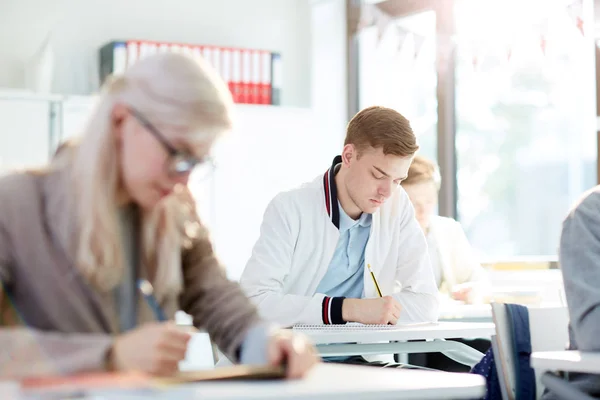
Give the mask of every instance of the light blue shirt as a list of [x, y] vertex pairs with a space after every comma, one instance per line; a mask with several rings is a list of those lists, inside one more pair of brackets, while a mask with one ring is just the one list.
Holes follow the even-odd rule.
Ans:
[[370, 229], [372, 217], [371, 214], [363, 213], [358, 220], [354, 220], [348, 216], [338, 202], [340, 216], [339, 225], [340, 236], [333, 256], [326, 273], [317, 287], [316, 292], [332, 297], [362, 298], [364, 289], [364, 276], [365, 248], [370, 235]]

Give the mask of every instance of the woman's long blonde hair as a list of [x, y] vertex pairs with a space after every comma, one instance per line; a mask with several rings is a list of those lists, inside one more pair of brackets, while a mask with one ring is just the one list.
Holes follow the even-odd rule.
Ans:
[[[116, 139], [113, 130], [111, 114], [115, 104], [121, 103], [132, 107], [144, 114], [151, 122], [162, 129], [175, 128], [191, 133], [189, 139], [191, 145], [210, 145], [220, 133], [231, 129], [231, 96], [226, 86], [213, 70], [204, 63], [183, 55], [171, 54], [160, 54], [143, 59], [126, 71], [124, 75], [114, 77], [105, 84], [97, 105], [78, 143], [74, 145], [70, 165], [73, 175], [78, 223], [78, 241], [76, 253], [76, 263], [86, 278], [100, 290], [110, 290], [119, 283], [125, 263], [119, 225], [116, 198], [119, 183]], [[194, 202], [187, 188], [180, 188], [177, 192], [164, 200], [151, 212], [142, 214], [141, 230], [143, 251], [142, 259], [146, 265], [152, 265], [156, 271], [154, 285], [158, 294], [180, 290], [182, 286], [182, 276], [180, 266], [181, 249], [189, 239], [198, 233], [189, 224], [196, 221]]]

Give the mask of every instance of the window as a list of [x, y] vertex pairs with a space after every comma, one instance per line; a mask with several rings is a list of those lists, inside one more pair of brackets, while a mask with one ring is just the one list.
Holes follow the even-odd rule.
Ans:
[[359, 35], [359, 108], [363, 108], [374, 105], [380, 105], [392, 108], [398, 111], [410, 120], [421, 147], [420, 154], [435, 160], [437, 156], [437, 109], [436, 86], [435, 53], [435, 13], [431, 11], [392, 21], [379, 38], [379, 27], [373, 26], [362, 30]]
[[[595, 84], [593, 31], [582, 35], [567, 12], [564, 3], [544, 0], [494, 1], [466, 0], [458, 3], [455, 10], [457, 58], [456, 83], [457, 131], [456, 142], [459, 218], [473, 247], [490, 257], [556, 255], [562, 220], [572, 203], [587, 189], [596, 183]], [[545, 55], [542, 51], [542, 38], [546, 40]]]

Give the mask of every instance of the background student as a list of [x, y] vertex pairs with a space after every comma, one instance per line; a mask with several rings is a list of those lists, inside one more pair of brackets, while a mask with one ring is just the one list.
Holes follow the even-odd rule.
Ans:
[[[564, 222], [560, 241], [559, 262], [562, 274], [570, 319], [569, 328], [569, 349], [593, 352], [600, 352], [600, 228], [600, 186], [588, 191], [568, 215]], [[567, 379], [580, 390], [595, 398], [600, 398], [600, 376], [596, 375], [577, 373], [569, 373]], [[562, 398], [552, 392], [547, 392], [541, 397], [545, 400], [552, 400]]]
[[427, 240], [429, 255], [436, 283], [440, 293], [452, 299], [464, 302], [468, 304], [482, 302], [484, 296], [489, 292], [489, 285], [486, 272], [480, 264], [468, 241], [460, 224], [453, 219], [436, 215], [441, 178], [438, 167], [435, 163], [422, 156], [416, 155], [410, 167], [407, 178], [401, 183], [414, 207], [416, 218]]
[[179, 308], [192, 315], [195, 326], [205, 328], [216, 343], [230, 359], [243, 362], [277, 364], [286, 359], [289, 377], [299, 377], [316, 362], [315, 350], [301, 337], [275, 329], [262, 321], [237, 284], [229, 281], [214, 255], [206, 230], [198, 220], [192, 198], [186, 186], [191, 171], [197, 167], [210, 171], [209, 152], [217, 136], [231, 127], [230, 110], [233, 101], [224, 83], [207, 66], [182, 55], [162, 54], [144, 59], [107, 84], [78, 144], [63, 147], [46, 169], [11, 174], [0, 179], [0, 377], [54, 374], [109, 370], [139, 370], [159, 375], [174, 374], [185, 355], [190, 334], [177, 328], [172, 322], [156, 321], [155, 310], [137, 293], [136, 280], [147, 279], [153, 286], [156, 299], [169, 320]]
[[[439, 216], [435, 214], [437, 205], [441, 179], [438, 167], [435, 163], [420, 155], [416, 155], [409, 169], [407, 179], [403, 180], [402, 185], [414, 207], [417, 221], [426, 238], [428, 246], [428, 251], [436, 283], [442, 298], [442, 303], [448, 299], [450, 303], [454, 300], [469, 304], [481, 302], [489, 287], [486, 272], [479, 263], [469, 244], [464, 232], [459, 223], [453, 219]], [[449, 371], [468, 371], [469, 368], [450, 359], [441, 353], [425, 353], [423, 354], [410, 354], [409, 359], [411, 364]], [[491, 346], [488, 339], [455, 339], [484, 352]]]

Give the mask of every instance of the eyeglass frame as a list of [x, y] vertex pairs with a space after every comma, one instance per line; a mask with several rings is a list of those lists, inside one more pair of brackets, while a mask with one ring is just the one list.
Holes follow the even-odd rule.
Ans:
[[167, 152], [171, 160], [176, 160], [179, 156], [183, 162], [187, 162], [190, 167], [185, 170], [179, 170], [176, 168], [169, 168], [169, 173], [182, 174], [191, 173], [194, 169], [196, 167], [203, 164], [209, 164], [211, 171], [215, 168], [214, 160], [209, 156], [203, 158], [199, 158], [187, 152], [179, 150], [172, 145], [160, 131], [160, 130], [153, 125], [141, 112], [132, 107], [128, 107], [131, 113], [152, 135], [162, 146]]

